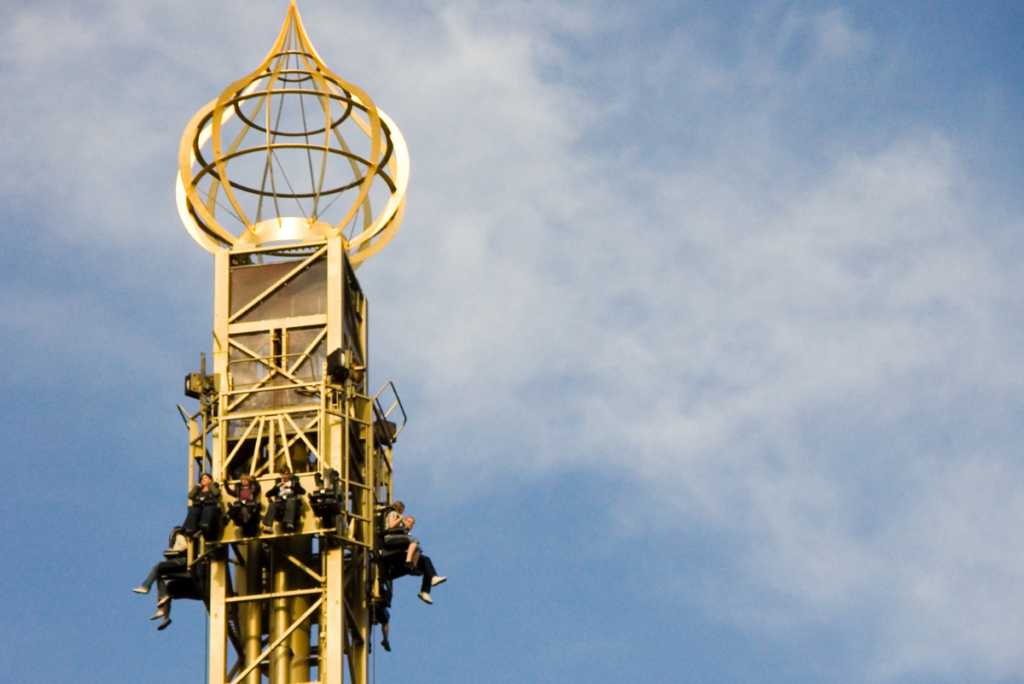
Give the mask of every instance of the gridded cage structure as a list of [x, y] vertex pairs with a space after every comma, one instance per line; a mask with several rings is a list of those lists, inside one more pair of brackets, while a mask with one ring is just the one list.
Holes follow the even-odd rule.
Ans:
[[309, 41], [293, 1], [278, 40], [260, 66], [248, 76], [230, 85], [221, 95], [198, 111], [187, 127], [180, 146], [177, 200], [180, 216], [193, 238], [212, 253], [219, 248], [284, 241], [311, 240], [343, 235], [354, 267], [377, 252], [391, 239], [401, 223], [409, 171], [408, 150], [397, 126], [361, 89], [330, 72]]
[[[200, 110], [184, 132], [177, 200], [185, 228], [215, 256], [213, 368], [186, 377], [186, 394], [199, 400], [198, 412], [181, 411], [189, 427], [189, 487], [205, 472], [237, 493], [244, 475], [263, 490], [247, 503], [224, 496], [216, 530], [192, 540], [187, 558], [209, 610], [209, 684], [366, 683], [373, 605], [382, 599], [375, 561], [380, 551], [380, 512], [392, 502], [392, 445], [405, 424], [405, 412], [391, 382], [371, 393], [368, 372], [368, 304], [355, 274], [356, 265], [385, 245], [401, 222], [408, 171], [407, 151], [398, 129], [360, 90], [329, 72], [310, 44], [293, 1], [277, 44], [257, 70]], [[268, 498], [287, 470], [304, 496]], [[282, 520], [263, 517], [284, 509]]]

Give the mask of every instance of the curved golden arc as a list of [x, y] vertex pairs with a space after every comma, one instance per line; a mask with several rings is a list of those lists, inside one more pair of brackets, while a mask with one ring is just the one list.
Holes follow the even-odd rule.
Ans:
[[385, 207], [375, 221], [358, 236], [354, 236], [350, 243], [354, 247], [369, 241], [386, 227], [398, 213], [400, 206], [404, 206], [405, 196], [404, 190], [408, 183], [409, 175], [408, 150], [404, 137], [393, 121], [383, 111], [379, 110], [381, 118], [385, 120], [390, 130], [394, 149], [391, 161], [394, 166], [392, 170], [392, 179], [397, 188], [402, 188], [402, 193], [393, 193]]

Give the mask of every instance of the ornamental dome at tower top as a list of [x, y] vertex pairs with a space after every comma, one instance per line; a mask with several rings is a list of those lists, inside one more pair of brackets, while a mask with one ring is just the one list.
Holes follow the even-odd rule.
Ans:
[[397, 126], [362, 90], [331, 72], [312, 46], [293, 0], [276, 43], [255, 71], [227, 87], [220, 96], [200, 109], [186, 127], [180, 146], [177, 203], [182, 222], [195, 240], [212, 253], [225, 248], [237, 250], [269, 244], [299, 245], [341, 235], [355, 266], [384, 247], [401, 225], [409, 172], [408, 150]]

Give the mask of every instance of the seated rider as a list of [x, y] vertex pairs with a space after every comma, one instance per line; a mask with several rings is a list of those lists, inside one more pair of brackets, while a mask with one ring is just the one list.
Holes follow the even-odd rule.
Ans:
[[[412, 541], [408, 544], [411, 549], [415, 545], [411, 560], [407, 554], [401, 566], [397, 561], [402, 558], [399, 554], [395, 554], [398, 558], [392, 559], [385, 556], [382, 560], [385, 576], [392, 580], [406, 575], [417, 576], [422, 576], [421, 587], [417, 597], [429, 604], [433, 603], [430, 593], [432, 587], [440, 584], [446, 581], [446, 577], [437, 575], [436, 571], [430, 558], [421, 553], [418, 542], [415, 538], [407, 537]], [[385, 528], [385, 546], [387, 546], [389, 536], [410, 533], [416, 521], [411, 515], [402, 519], [401, 525], [390, 525]], [[390, 513], [386, 519], [385, 524], [394, 519]], [[404, 504], [401, 511], [404, 512]]]
[[[406, 564], [411, 570], [414, 564], [414, 556], [419, 545], [419, 541], [408, 533], [410, 529], [406, 524], [406, 520], [403, 516], [405, 508], [403, 501], [396, 501], [392, 505], [385, 519], [384, 537], [391, 538], [391, 543], [385, 542], [386, 546], [390, 547], [399, 543], [403, 544], [408, 543], [405, 560]], [[400, 539], [395, 535], [403, 535], [408, 536], [408, 542], [404, 539]]]
[[388, 534], [388, 530], [399, 527], [404, 527], [404, 521], [403, 517], [404, 511], [404, 503], [401, 501], [395, 501], [389, 508], [384, 522], [385, 534]]
[[244, 536], [248, 537], [255, 536], [261, 510], [259, 499], [261, 488], [259, 482], [252, 476], [246, 473], [240, 476], [240, 481], [237, 489], [227, 482], [224, 487], [228, 494], [236, 498], [229, 508], [228, 513], [229, 518], [242, 530]]
[[150, 619], [154, 620], [162, 617], [163, 619], [157, 629], [162, 630], [171, 624], [169, 616], [171, 605], [171, 597], [168, 591], [168, 581], [176, 580], [188, 574], [187, 559], [187, 540], [181, 527], [174, 527], [169, 538], [169, 549], [164, 552], [165, 560], [153, 566], [149, 574], [142, 584], [132, 591], [142, 594], [148, 594], [153, 583], [157, 582], [157, 594], [158, 598], [157, 611]]
[[274, 487], [267, 492], [267, 497], [270, 502], [266, 514], [263, 519], [263, 532], [269, 534], [273, 534], [273, 524], [275, 520], [282, 519], [283, 530], [287, 533], [294, 532], [296, 520], [301, 506], [301, 495], [305, 494], [305, 490], [286, 466], [281, 472], [278, 480]]
[[188, 495], [191, 504], [188, 508], [187, 514], [183, 527], [183, 533], [191, 538], [195, 536], [197, 529], [202, 532], [203, 537], [209, 541], [214, 535], [216, 522], [220, 514], [219, 502], [220, 498], [220, 487], [209, 474], [203, 473], [198, 484], [194, 485]]

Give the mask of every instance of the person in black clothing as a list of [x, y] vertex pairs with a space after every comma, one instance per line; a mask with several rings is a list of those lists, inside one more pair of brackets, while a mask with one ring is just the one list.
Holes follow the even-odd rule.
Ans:
[[259, 500], [261, 490], [259, 482], [249, 474], [242, 474], [237, 489], [229, 483], [225, 483], [224, 488], [227, 493], [237, 499], [228, 509], [228, 516], [242, 531], [245, 537], [255, 536], [257, 529], [261, 507]]
[[380, 598], [375, 601], [372, 608], [371, 615], [372, 623], [381, 625], [382, 640], [381, 644], [386, 651], [391, 652], [389, 640], [389, 623], [390, 617], [389, 608], [391, 607], [392, 593], [392, 584], [391, 580], [384, 578], [380, 583]]
[[164, 618], [157, 629], [162, 630], [171, 624], [170, 614], [171, 596], [168, 590], [168, 582], [188, 576], [187, 555], [187, 541], [181, 527], [174, 527], [169, 538], [168, 548], [164, 553], [165, 559], [152, 567], [151, 571], [142, 584], [132, 591], [142, 594], [148, 594], [153, 583], [157, 582], [157, 592], [158, 598], [157, 611], [150, 619]]
[[[394, 553], [383, 559], [384, 571], [388, 579], [395, 579], [406, 575], [415, 576], [422, 576], [421, 589], [417, 596], [426, 603], [430, 604], [434, 603], [430, 594], [431, 588], [446, 581], [446, 577], [438, 575], [430, 558], [426, 556], [417, 548], [414, 553], [411, 562], [407, 561], [404, 553]], [[415, 520], [412, 516], [407, 516], [403, 521], [406, 533], [410, 532], [414, 526]]]
[[188, 508], [187, 514], [183, 527], [183, 533], [191, 538], [195, 536], [197, 529], [202, 532], [203, 537], [209, 541], [214, 535], [216, 523], [220, 514], [220, 487], [209, 474], [203, 473], [198, 484], [194, 485], [188, 495], [191, 504]]
[[274, 487], [267, 492], [267, 497], [270, 502], [266, 514], [263, 519], [263, 532], [269, 534], [273, 533], [273, 522], [281, 517], [283, 528], [286, 533], [294, 532], [297, 518], [301, 504], [301, 497], [305, 492], [298, 479], [285, 467], [281, 472], [278, 480]]

